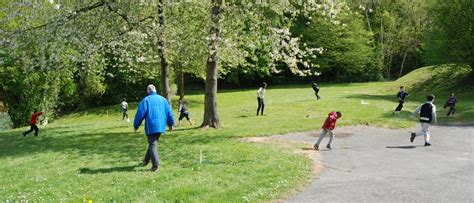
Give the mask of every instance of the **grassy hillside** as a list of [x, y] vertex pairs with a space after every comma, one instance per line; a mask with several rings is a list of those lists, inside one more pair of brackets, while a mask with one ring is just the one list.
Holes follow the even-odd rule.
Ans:
[[[399, 86], [405, 86], [410, 94], [407, 101], [416, 101], [420, 102], [425, 100], [427, 94], [433, 94], [436, 96], [435, 103], [438, 108], [438, 115], [442, 117], [441, 122], [446, 124], [467, 123], [474, 123], [474, 81], [469, 80], [468, 76], [474, 71], [467, 65], [463, 66], [452, 64], [426, 67], [415, 70], [394, 82], [388, 84], [381, 93], [390, 94], [395, 94]], [[459, 102], [458, 103], [455, 117], [448, 119], [444, 118], [447, 111], [442, 108], [449, 96], [451, 92], [455, 93]]]
[[[221, 202], [274, 200], [280, 198], [299, 185], [306, 182], [310, 174], [310, 162], [307, 158], [294, 154], [275, 145], [246, 143], [237, 138], [256, 136], [265, 136], [298, 131], [319, 130], [329, 111], [341, 110], [344, 116], [338, 121], [338, 125], [370, 125], [394, 128], [413, 126], [416, 122], [409, 117], [411, 111], [424, 100], [424, 93], [420, 90], [412, 91], [401, 115], [394, 115], [393, 111], [398, 103], [395, 95], [401, 83], [413, 90], [417, 75], [432, 74], [434, 70], [426, 68], [414, 72], [395, 82], [363, 83], [329, 85], [321, 84], [321, 100], [317, 101], [311, 86], [269, 86], [265, 98], [265, 116], [256, 116], [256, 89], [235, 91], [220, 91], [218, 97], [219, 114], [223, 127], [219, 130], [194, 128], [186, 123], [175, 131], [167, 133], [160, 138], [158, 150], [162, 164], [160, 173], [147, 172], [148, 167], [137, 166], [142, 158], [147, 146], [143, 128], [137, 133], [133, 133], [133, 124], [121, 121], [120, 105], [93, 109], [65, 116], [45, 127], [41, 127], [40, 137], [21, 137], [21, 132], [28, 128], [17, 129], [0, 133], [0, 201], [36, 200], [41, 201], [82, 201], [84, 197], [97, 201], [147, 201], [151, 200], [180, 201], [204, 201]], [[462, 91], [459, 95], [459, 110], [454, 119], [441, 118], [442, 123], [473, 122], [474, 95]], [[197, 125], [203, 120], [203, 94], [186, 96], [191, 117]], [[129, 114], [133, 118], [137, 104], [131, 104]], [[338, 146], [336, 137], [334, 148], [337, 150], [344, 146]], [[444, 90], [435, 94], [443, 95], [449, 90]], [[442, 114], [446, 111], [440, 108], [438, 113]], [[294, 146], [299, 149], [305, 146]], [[199, 161], [202, 153], [203, 161]]]

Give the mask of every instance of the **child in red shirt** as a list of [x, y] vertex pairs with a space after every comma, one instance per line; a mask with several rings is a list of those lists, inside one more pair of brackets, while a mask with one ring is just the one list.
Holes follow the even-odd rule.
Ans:
[[323, 138], [329, 133], [330, 139], [328, 143], [326, 148], [331, 149], [331, 145], [332, 141], [335, 136], [333, 132], [332, 132], [335, 128], [337, 119], [341, 117], [342, 116], [341, 112], [337, 111], [338, 112], [330, 112], [324, 123], [322, 127], [322, 132], [318, 140], [314, 145], [314, 149], [319, 151], [319, 145]]
[[34, 129], [35, 133], [35, 136], [38, 136], [39, 130], [39, 129], [36, 124], [38, 123], [38, 117], [43, 114], [44, 114], [43, 112], [39, 112], [36, 110], [34, 110], [34, 112], [31, 117], [30, 122], [30, 126], [31, 126], [30, 130], [23, 133], [24, 138], [27, 134], [28, 134], [32, 132]]

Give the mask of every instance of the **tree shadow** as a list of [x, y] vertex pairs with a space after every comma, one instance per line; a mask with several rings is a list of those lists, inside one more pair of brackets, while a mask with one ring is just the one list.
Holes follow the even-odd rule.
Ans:
[[[344, 97], [347, 98], [357, 99], [372, 100], [383, 100], [390, 101], [396, 103], [398, 103], [398, 100], [396, 96], [396, 93], [392, 94], [394, 95], [390, 94], [381, 95], [363, 94], [354, 94], [346, 96]], [[395, 108], [397, 106], [394, 106], [394, 110]]]
[[173, 131], [178, 131], [176, 132], [183, 131], [196, 130], [202, 128], [198, 126], [194, 127], [186, 128], [178, 128], [177, 130], [175, 127]]
[[104, 173], [121, 172], [127, 172], [140, 171], [144, 171], [144, 169], [142, 170], [135, 170], [136, 167], [140, 167], [142, 165], [138, 164], [134, 164], [136, 165], [127, 166], [123, 166], [106, 168], [95, 169], [85, 168], [81, 168], [79, 169], [79, 173], [84, 174], [95, 174]]

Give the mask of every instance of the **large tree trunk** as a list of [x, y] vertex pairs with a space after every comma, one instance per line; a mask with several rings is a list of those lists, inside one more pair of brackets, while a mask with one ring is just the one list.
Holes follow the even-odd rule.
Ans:
[[1, 84], [0, 87], [0, 113], [3, 112], [7, 112], [7, 104], [5, 100], [5, 93], [3, 88]]
[[162, 91], [161, 93], [163, 97], [165, 97], [169, 104], [171, 105], [171, 92], [169, 82], [169, 64], [168, 59], [167, 59], [165, 38], [166, 24], [164, 12], [164, 2], [163, 0], [159, 0], [158, 9], [158, 16], [160, 31], [159, 39], [158, 40], [158, 44], [160, 52], [161, 68], [161, 85]]
[[209, 50], [209, 54], [207, 62], [205, 92], [204, 118], [201, 127], [211, 127], [216, 128], [220, 127], [217, 109], [217, 90], [218, 68], [218, 56], [219, 40], [220, 34], [221, 8], [222, 0], [213, 0], [213, 6], [211, 12], [211, 24]]
[[177, 72], [177, 85], [178, 91], [180, 98], [179, 96], [179, 100], [182, 100], [184, 97], [185, 92], [184, 91], [184, 73], [182, 71], [178, 71], [180, 72]]
[[386, 68], [384, 67], [385, 65], [385, 58], [384, 41], [384, 37], [383, 20], [383, 15], [381, 15], [380, 20], [380, 36], [381, 52], [381, 59], [379, 60], [379, 64], [381, 67], [382, 68]]
[[399, 78], [402, 77], [404, 67], [404, 63], [406, 59], [407, 54], [407, 50], [405, 50], [401, 65], [399, 74]]

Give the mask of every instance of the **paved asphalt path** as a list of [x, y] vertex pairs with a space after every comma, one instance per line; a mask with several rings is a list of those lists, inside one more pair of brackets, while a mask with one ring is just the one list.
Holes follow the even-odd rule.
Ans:
[[[333, 142], [333, 148], [330, 152], [325, 148], [328, 138], [323, 139], [320, 148], [320, 159], [323, 169], [319, 176], [314, 179], [307, 188], [285, 201], [290, 202], [474, 202], [474, 127], [462, 126], [453, 127], [443, 126], [431, 126], [431, 147], [424, 147], [424, 136], [417, 137], [412, 144], [409, 140], [409, 130], [418, 130], [418, 125], [412, 129], [383, 129], [364, 126], [355, 126], [335, 129], [336, 138]], [[274, 136], [278, 138], [308, 142], [309, 148], [317, 140], [317, 131]]]

